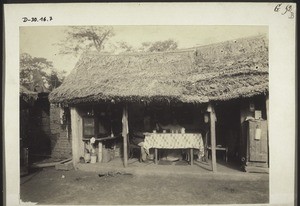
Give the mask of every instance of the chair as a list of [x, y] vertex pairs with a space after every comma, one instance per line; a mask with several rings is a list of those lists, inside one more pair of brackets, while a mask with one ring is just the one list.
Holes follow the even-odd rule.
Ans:
[[[206, 160], [209, 159], [209, 149], [211, 152], [211, 145], [209, 143], [210, 138], [210, 134], [208, 131], [205, 136], [205, 146], [204, 144], [205, 152], [205, 156]], [[216, 151], [222, 151], [224, 152], [224, 156], [223, 156], [226, 163], [228, 160], [227, 154], [228, 152], [228, 147], [216, 146]]]

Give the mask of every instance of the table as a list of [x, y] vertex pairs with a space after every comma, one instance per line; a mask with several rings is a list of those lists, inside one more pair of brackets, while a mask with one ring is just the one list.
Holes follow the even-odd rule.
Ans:
[[[218, 151], [224, 151], [225, 153], [224, 159], [227, 163], [228, 159], [227, 155], [228, 151], [228, 148], [226, 147], [217, 147], [219, 146], [215, 147], [215, 150]], [[207, 152], [206, 157], [208, 158], [209, 157], [208, 150], [211, 150], [211, 146], [208, 146], [207, 148]]]
[[204, 146], [202, 137], [200, 133], [145, 133], [145, 138], [143, 146], [145, 150], [149, 153], [149, 148], [154, 148], [155, 150], [155, 163], [157, 163], [157, 153], [158, 153], [157, 149], [190, 149], [191, 157], [191, 165], [193, 165], [193, 149], [199, 149], [199, 156], [203, 157], [204, 155]]

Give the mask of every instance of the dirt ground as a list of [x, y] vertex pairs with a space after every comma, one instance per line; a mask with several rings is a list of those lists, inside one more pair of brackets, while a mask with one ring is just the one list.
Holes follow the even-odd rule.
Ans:
[[139, 175], [127, 173], [118, 173], [120, 172], [98, 174], [94, 172], [86, 172], [77, 170], [65, 171], [58, 171], [53, 168], [47, 168], [21, 178], [21, 200], [24, 202], [35, 202], [39, 204], [67, 204], [71, 205], [78, 204], [94, 204], [98, 205], [113, 204], [144, 204], [148, 205], [155, 204], [168, 204], [172, 205], [179, 204], [215, 204], [222, 203], [224, 204], [235, 203], [239, 204], [244, 203], [267, 203], [269, 200], [269, 182], [267, 174], [258, 174], [249, 178], [240, 177], [234, 178], [223, 177], [219, 175], [217, 179], [215, 175], [207, 176], [196, 176], [190, 177], [182, 175], [170, 175], [166, 176], [150, 175]]

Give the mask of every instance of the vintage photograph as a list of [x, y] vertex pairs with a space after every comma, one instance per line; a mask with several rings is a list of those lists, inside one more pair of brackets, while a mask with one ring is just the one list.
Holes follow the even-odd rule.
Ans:
[[261, 204], [270, 202], [269, 175], [270, 162], [269, 125], [269, 27], [258, 25], [92, 25], [41, 26], [19, 26], [19, 39], [20, 165], [20, 201], [24, 203], [33, 203], [49, 205], [56, 204], [130, 205], [219, 204]]

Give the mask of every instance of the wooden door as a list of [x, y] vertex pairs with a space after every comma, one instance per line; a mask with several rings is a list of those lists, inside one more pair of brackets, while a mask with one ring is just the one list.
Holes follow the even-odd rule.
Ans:
[[249, 159], [250, 161], [261, 162], [267, 162], [268, 158], [268, 147], [267, 140], [268, 142], [267, 133], [267, 122], [264, 120], [260, 121], [249, 121], [249, 134], [248, 138], [249, 144]]

